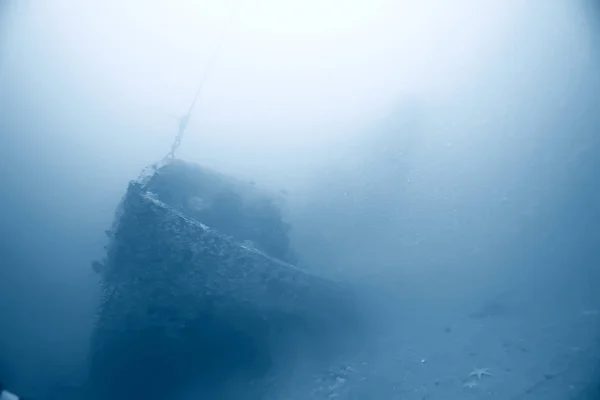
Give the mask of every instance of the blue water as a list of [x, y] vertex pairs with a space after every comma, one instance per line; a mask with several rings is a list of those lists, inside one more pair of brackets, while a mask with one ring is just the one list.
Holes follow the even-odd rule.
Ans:
[[[294, 123], [276, 119], [253, 126], [239, 142], [214, 139], [233, 126], [213, 121], [202, 128], [216, 132], [203, 148], [186, 151], [181, 156], [245, 180], [249, 176], [284, 196], [293, 249], [302, 267], [332, 276], [354, 288], [367, 315], [364, 320], [367, 335], [360, 346], [325, 363], [300, 357], [291, 374], [272, 370], [265, 379], [277, 383], [269, 396], [294, 399], [592, 399], [600, 374], [600, 82], [600, 11], [591, 3], [563, 6], [573, 13], [561, 19], [548, 8], [527, 16], [532, 23], [515, 22], [516, 35], [499, 44], [491, 40], [480, 71], [467, 77], [459, 90], [443, 95], [397, 93], [383, 113], [361, 115], [359, 124], [351, 114], [335, 128], [340, 139], [325, 144], [315, 137], [315, 147], [261, 141], [246, 154], [243, 146], [262, 130], [294, 131]], [[88, 346], [100, 294], [98, 277], [92, 270], [90, 262], [101, 258], [117, 204], [131, 179], [168, 150], [172, 134], [148, 134], [149, 118], [120, 109], [100, 93], [101, 84], [86, 86], [95, 76], [67, 74], [75, 56], [65, 50], [70, 42], [44, 41], [46, 22], [40, 15], [21, 24], [22, 14], [7, 6], [3, 10], [0, 67], [0, 379], [17, 394], [41, 399], [80, 398], [87, 379]], [[236, 377], [227, 377], [229, 390], [219, 392], [223, 398], [250, 398], [260, 392], [236, 390]], [[174, 399], [195, 398], [203, 389], [191, 387], [173, 395]], [[265, 108], [282, 104], [265, 95]], [[489, 369], [490, 375], [469, 375], [478, 368]], [[222, 121], [236, 120], [238, 113], [234, 109]], [[224, 96], [235, 96], [230, 86], [223, 86]], [[333, 123], [316, 119], [312, 128]]]

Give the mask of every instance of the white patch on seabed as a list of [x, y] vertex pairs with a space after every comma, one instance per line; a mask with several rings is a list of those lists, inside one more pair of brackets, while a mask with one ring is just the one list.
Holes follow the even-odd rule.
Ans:
[[0, 395], [0, 400], [19, 400], [19, 397], [5, 390]]

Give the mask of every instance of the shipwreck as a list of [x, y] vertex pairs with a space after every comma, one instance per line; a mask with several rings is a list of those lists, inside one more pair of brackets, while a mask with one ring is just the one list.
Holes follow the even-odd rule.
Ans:
[[171, 159], [150, 168], [130, 184], [117, 210], [113, 226], [107, 233], [106, 258], [92, 264], [101, 277], [102, 297], [92, 338], [90, 358], [90, 379], [93, 392], [102, 398], [123, 399], [168, 399], [191, 385], [199, 385], [206, 394], [218, 399], [233, 385], [244, 393], [244, 399], [261, 399], [269, 389], [266, 378], [273, 371], [284, 375], [300, 357], [324, 357], [337, 351], [356, 326], [356, 311], [352, 292], [342, 284], [311, 271], [294, 266], [296, 256], [291, 248], [288, 237], [289, 228], [273, 195], [260, 190], [253, 184], [240, 181], [195, 164]]

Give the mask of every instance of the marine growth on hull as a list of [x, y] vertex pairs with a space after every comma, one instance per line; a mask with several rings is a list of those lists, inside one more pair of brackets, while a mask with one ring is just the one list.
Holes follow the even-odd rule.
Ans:
[[94, 263], [94, 269], [100, 274], [103, 294], [91, 346], [91, 381], [95, 393], [115, 399], [126, 398], [163, 399], [194, 386], [196, 390], [215, 395], [231, 389], [233, 382], [245, 395], [259, 399], [269, 390], [268, 377], [274, 371], [281, 375], [292, 368], [300, 353], [326, 356], [354, 318], [352, 294], [340, 284], [293, 266], [296, 256], [290, 246], [288, 235], [290, 227], [284, 220], [276, 199], [248, 184], [200, 166], [177, 160], [171, 160], [151, 168], [130, 184], [117, 210], [113, 226], [107, 233], [109, 237], [105, 259]]

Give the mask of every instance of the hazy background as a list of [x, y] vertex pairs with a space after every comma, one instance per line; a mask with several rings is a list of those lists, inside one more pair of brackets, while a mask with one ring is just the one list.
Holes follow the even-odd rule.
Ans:
[[[550, 294], [548, 298], [585, 297], [594, 291], [598, 277], [600, 197], [600, 70], [599, 7], [589, 0], [520, 1], [430, 0], [420, 2], [373, 0], [368, 2], [242, 0], [226, 35], [223, 50], [206, 83], [177, 156], [288, 192], [288, 216], [294, 227], [293, 242], [307, 267], [339, 272], [339, 276], [398, 293], [402, 309], [434, 310], [463, 307], [520, 285]], [[60, 376], [81, 374], [97, 291], [89, 260], [101, 257], [107, 228], [128, 181], [168, 151], [177, 129], [176, 118], [185, 112], [230, 15], [231, 1], [24, 1], [2, 1], [0, 76], [0, 376], [21, 387], [43, 386]]]

